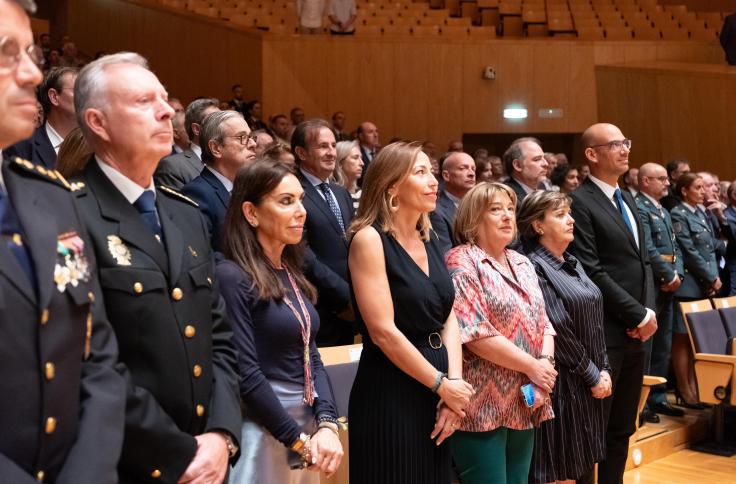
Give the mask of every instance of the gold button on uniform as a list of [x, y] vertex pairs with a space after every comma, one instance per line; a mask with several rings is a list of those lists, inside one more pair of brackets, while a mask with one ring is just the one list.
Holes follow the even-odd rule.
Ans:
[[94, 302], [95, 298], [94, 293], [90, 291], [89, 293], [88, 291], [88, 298], [90, 302]]
[[55, 431], [57, 422], [56, 418], [52, 417], [48, 417], [46, 420], [45, 429], [45, 433], [47, 434], [51, 434]]
[[209, 277], [207, 277], [207, 281], [210, 286], [212, 285], [212, 279]]
[[196, 406], [196, 414], [198, 417], [202, 417], [204, 415], [205, 411], [205, 409], [203, 405], [199, 404], [197, 405]]
[[39, 482], [43, 482], [45, 475], [44, 471], [40, 470], [36, 473], [36, 480]]
[[195, 327], [191, 325], [187, 325], [184, 329], [184, 334], [186, 338], [192, 338], [196, 335], [196, 331]]
[[156, 479], [160, 478], [162, 474], [160, 470], [156, 469], [154, 469], [151, 473], [151, 477]]
[[200, 365], [196, 364], [193, 367], [193, 374], [195, 378], [196, 378], [200, 377], [202, 372], [202, 368]]
[[180, 301], [183, 297], [183, 291], [179, 288], [177, 287], [172, 290], [171, 297], [176, 301]]
[[142, 283], [138, 282], [135, 282], [133, 286], [134, 292], [138, 294], [142, 293], [143, 289], [143, 287]]
[[52, 362], [47, 362], [45, 365], [45, 375], [47, 380], [53, 380], [53, 379], [55, 375], [55, 366]]
[[49, 313], [48, 309], [44, 309], [41, 316], [40, 321], [42, 325], [46, 325], [48, 322], [49, 317]]

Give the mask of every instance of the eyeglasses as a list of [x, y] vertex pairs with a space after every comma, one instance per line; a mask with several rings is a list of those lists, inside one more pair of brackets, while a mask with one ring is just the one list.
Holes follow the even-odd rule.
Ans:
[[666, 183], [669, 181], [669, 177], [667, 176], [652, 177], [646, 176], [645, 178], [651, 179], [655, 179], [659, 181], [661, 183]]
[[0, 69], [7, 70], [12, 70], [16, 68], [20, 62], [21, 58], [21, 52], [24, 52], [39, 69], [43, 67], [45, 61], [42, 49], [33, 43], [23, 50], [15, 39], [7, 36], [0, 37], [0, 38]]
[[606, 147], [610, 150], [617, 151], [623, 150], [621, 149], [625, 147], [628, 150], [630, 150], [632, 145], [632, 140], [628, 139], [621, 140], [617, 140], [611, 141], [607, 143], [595, 145], [592, 145], [591, 148], [602, 147]]
[[250, 134], [243, 134], [227, 136], [225, 137], [233, 138], [237, 139], [241, 145], [245, 146], [249, 145], [247, 144], [252, 141], [255, 144], [257, 144], [257, 135], [253, 133], [248, 133]]

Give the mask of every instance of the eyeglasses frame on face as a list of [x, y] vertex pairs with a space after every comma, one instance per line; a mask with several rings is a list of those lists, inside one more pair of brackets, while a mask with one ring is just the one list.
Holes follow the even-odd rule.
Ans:
[[254, 145], [258, 145], [257, 139], [257, 135], [252, 132], [248, 134], [228, 135], [224, 136], [227, 138], [233, 138], [238, 139], [239, 143], [243, 146], [247, 146], [249, 141], [253, 141]]
[[[9, 36], [2, 36], [0, 39], [0, 70], [12, 71], [17, 68], [21, 60], [21, 53], [24, 51], [31, 61], [41, 70], [45, 63], [42, 49], [33, 43], [24, 49], [22, 49], [16, 39]], [[15, 52], [7, 52], [8, 47]]]
[[654, 179], [660, 182], [661, 183], [666, 184], [664, 183], [669, 183], [669, 177], [665, 175], [665, 176], [654, 177], [652, 176], [643, 176], [643, 178]]
[[619, 151], [625, 147], [627, 150], [631, 150], [632, 144], [632, 139], [625, 138], [621, 140], [614, 140], [606, 143], [595, 145], [590, 146], [590, 148], [605, 147], [611, 150], [615, 151]]

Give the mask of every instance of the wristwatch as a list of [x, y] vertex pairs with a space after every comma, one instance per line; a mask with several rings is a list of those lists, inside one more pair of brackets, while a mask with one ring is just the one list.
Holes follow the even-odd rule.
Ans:
[[543, 355], [540, 355], [538, 359], [547, 359], [553, 367], [556, 367], [556, 364], [554, 356], [542, 354]]

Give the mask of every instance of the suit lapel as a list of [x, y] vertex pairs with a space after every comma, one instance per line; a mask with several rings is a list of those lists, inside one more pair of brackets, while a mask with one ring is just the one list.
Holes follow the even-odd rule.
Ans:
[[336, 218], [330, 209], [325, 199], [318, 193], [316, 188], [305, 178], [299, 170], [299, 179], [305, 191], [305, 195], [318, 209], [322, 211], [332, 227], [337, 232], [342, 236], [343, 234], [342, 230], [340, 227]]
[[118, 235], [127, 242], [137, 247], [154, 261], [164, 273], [168, 273], [168, 265], [165, 251], [162, 244], [158, 242], [141, 220], [139, 212], [128, 202], [103, 173], [93, 158], [89, 163], [85, 171], [86, 178], [90, 188], [95, 194], [102, 216], [118, 223]]
[[162, 227], [168, 260], [169, 268], [169, 279], [171, 284], [174, 285], [178, 279], [181, 271], [183, 255], [184, 239], [182, 234], [177, 225], [174, 213], [176, 212], [171, 209], [171, 203], [167, 196], [163, 194], [159, 191], [157, 195], [157, 207]]
[[[635, 239], [631, 231], [624, 221], [621, 214], [617, 209], [611, 200], [609, 200], [600, 188], [596, 184], [589, 180], [585, 183], [585, 187], [591, 195], [597, 204], [603, 208], [626, 235], [629, 239], [634, 249], [638, 252]], [[631, 210], [633, 215], [637, 213], [631, 207], [624, 196], [624, 200]], [[640, 224], [636, 224], [638, 229]]]
[[205, 168], [202, 172], [202, 176], [215, 190], [215, 192], [225, 208], [226, 210], [228, 206], [230, 198], [230, 194], [222, 183], [209, 169]]
[[197, 157], [195, 153], [190, 150], [186, 150], [188, 151], [183, 152], [185, 158], [193, 170], [198, 172], [196, 173], [201, 173], [203, 168], [202, 163]]
[[50, 141], [46, 132], [46, 126], [45, 124], [36, 130], [33, 137], [35, 148], [38, 151], [40, 160], [47, 168], [53, 169], [55, 165], [56, 153]]

